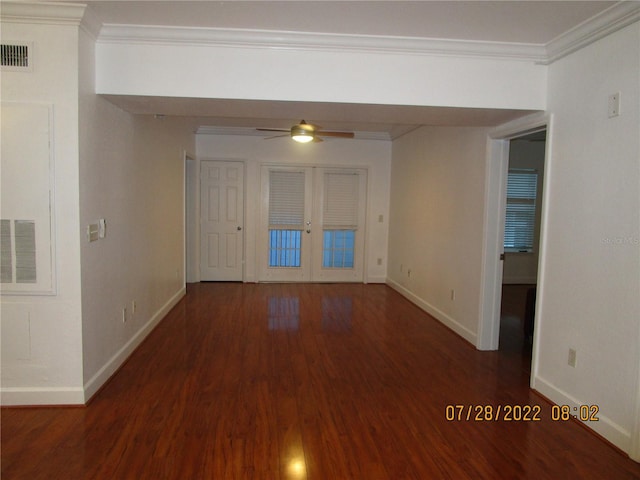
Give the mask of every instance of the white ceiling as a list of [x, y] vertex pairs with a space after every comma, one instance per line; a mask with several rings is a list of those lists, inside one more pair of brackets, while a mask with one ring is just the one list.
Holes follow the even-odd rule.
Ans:
[[[363, 35], [500, 42], [544, 45], [618, 2], [586, 1], [410, 1], [223, 1], [89, 1], [87, 1], [102, 24], [154, 25]], [[393, 106], [233, 100], [111, 96], [110, 100], [131, 113], [175, 115], [191, 118], [194, 124], [221, 127], [263, 127], [286, 128], [302, 119], [322, 125], [325, 129], [376, 132], [385, 132], [393, 138], [420, 125], [496, 125], [530, 112], [506, 110], [491, 110]]]
[[105, 24], [166, 25], [313, 32], [455, 39], [546, 44], [554, 38], [617, 2], [589, 1], [356, 1], [161, 1], [90, 1], [89, 3]]

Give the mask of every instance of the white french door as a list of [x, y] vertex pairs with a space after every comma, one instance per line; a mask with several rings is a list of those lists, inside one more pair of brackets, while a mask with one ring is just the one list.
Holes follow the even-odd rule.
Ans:
[[242, 280], [243, 237], [244, 165], [240, 162], [214, 161], [201, 161], [201, 235], [200, 276], [202, 281], [238, 281]]
[[262, 196], [261, 229], [258, 243], [260, 268], [259, 281], [318, 281], [355, 282], [364, 280], [364, 249], [366, 194], [366, 171], [361, 169], [306, 167], [286, 167], [264, 166], [261, 175], [261, 192]]

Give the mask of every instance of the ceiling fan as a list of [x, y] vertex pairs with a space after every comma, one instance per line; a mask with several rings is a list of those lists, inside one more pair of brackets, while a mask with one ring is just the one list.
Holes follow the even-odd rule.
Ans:
[[258, 128], [257, 131], [278, 132], [288, 132], [287, 134], [274, 136], [264, 138], [267, 139], [290, 136], [295, 141], [302, 143], [315, 142], [319, 142], [323, 141], [321, 137], [355, 138], [353, 132], [323, 131], [320, 126], [308, 123], [303, 120], [298, 124], [294, 125], [289, 129], [280, 129]]

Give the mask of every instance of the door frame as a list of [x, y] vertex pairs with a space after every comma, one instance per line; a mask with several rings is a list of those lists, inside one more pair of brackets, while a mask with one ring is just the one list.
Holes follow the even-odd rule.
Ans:
[[[354, 165], [303, 163], [271, 163], [265, 162], [258, 165], [259, 204], [256, 222], [257, 227], [255, 249], [256, 282], [310, 282], [367, 283], [368, 273], [367, 261], [369, 244], [368, 240], [370, 223], [368, 218], [371, 192], [370, 170], [369, 166]], [[268, 212], [268, 195], [265, 183], [269, 181], [264, 177], [264, 172], [270, 169], [289, 171], [304, 170], [311, 173], [309, 179], [310, 183], [308, 212], [310, 219], [317, 216], [318, 211], [317, 200], [323, 196], [318, 194], [318, 187], [322, 185], [318, 180], [318, 171], [345, 171], [356, 172], [364, 182], [362, 192], [363, 202], [361, 216], [362, 244], [360, 250], [360, 260], [361, 266], [358, 278], [351, 278], [346, 280], [334, 277], [320, 278], [314, 278], [314, 272], [318, 259], [314, 254], [318, 248], [322, 248], [322, 237], [317, 234], [318, 229], [322, 230], [322, 224], [317, 218], [313, 218], [312, 229], [315, 234], [312, 238], [314, 245], [308, 244], [311, 249], [309, 255], [308, 276], [298, 279], [267, 278], [264, 271], [266, 262], [264, 247], [268, 243], [266, 232], [264, 228]]]
[[242, 236], [242, 246], [240, 253], [241, 273], [239, 282], [245, 282], [246, 270], [246, 241], [247, 235], [246, 231], [247, 199], [247, 168], [246, 161], [242, 159], [232, 158], [200, 158], [197, 163], [197, 183], [198, 195], [197, 199], [198, 211], [197, 231], [198, 237], [198, 281], [202, 281], [202, 274], [201, 270], [202, 254], [201, 252], [202, 244], [201, 236], [202, 232], [202, 214], [201, 199], [202, 191], [201, 187], [202, 179], [202, 167], [205, 162], [214, 162], [237, 163], [241, 166], [243, 178], [242, 181], [242, 214], [243, 222], [241, 234]]
[[[316, 229], [316, 225], [312, 222], [314, 186], [314, 166], [302, 164], [262, 164], [259, 169], [260, 200], [256, 241], [256, 273], [258, 282], [307, 282], [311, 280], [311, 272], [312, 248], [310, 231]], [[303, 227], [301, 231], [300, 267], [278, 267], [272, 268], [268, 266], [268, 253], [266, 248], [269, 244], [269, 235], [268, 231], [269, 221], [270, 171], [300, 173], [304, 175], [304, 221], [307, 225], [306, 232]]]
[[195, 156], [184, 151], [184, 176], [185, 180], [184, 201], [184, 274], [186, 283], [196, 283], [200, 281], [200, 162]]
[[[243, 215], [246, 226], [247, 218], [247, 162], [244, 158], [221, 157], [212, 157], [200, 158], [185, 151], [184, 158], [185, 192], [184, 199], [185, 216], [184, 220], [185, 236], [184, 252], [185, 264], [185, 278], [187, 283], [197, 283], [201, 281], [200, 268], [200, 255], [201, 217], [200, 204], [201, 162], [209, 161], [237, 162], [242, 164], [244, 173], [243, 188]], [[191, 231], [187, 233], [186, 229], [190, 228], [187, 219], [186, 209], [188, 204], [188, 197], [193, 201], [194, 209], [193, 216], [195, 221]], [[242, 254], [243, 268], [243, 282], [246, 282], [246, 245], [244, 245]], [[243, 228], [245, 243], [247, 239], [247, 228]], [[187, 244], [187, 238], [192, 237], [191, 245]], [[192, 269], [186, 268], [188, 264], [195, 265]]]
[[[476, 346], [479, 350], [497, 350], [499, 339], [503, 268], [500, 256], [503, 252], [503, 243], [505, 219], [507, 177], [509, 160], [509, 146], [510, 140], [544, 128], [548, 131], [545, 149], [545, 172], [550, 172], [552, 123], [553, 119], [551, 115], [541, 112], [524, 117], [497, 127], [487, 134], [487, 167], [485, 181], [485, 203], [483, 224], [484, 238], [483, 236], [479, 319]], [[538, 305], [542, 305], [546, 243], [545, 228], [549, 203], [547, 197], [547, 179], [543, 185], [538, 267], [538, 283], [534, 323], [538, 326]], [[535, 377], [538, 346], [538, 337], [534, 329], [531, 377], [532, 382]]]

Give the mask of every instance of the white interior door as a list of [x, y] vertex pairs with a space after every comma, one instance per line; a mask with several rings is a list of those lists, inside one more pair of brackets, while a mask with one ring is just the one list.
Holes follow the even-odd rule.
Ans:
[[202, 281], [240, 281], [243, 277], [243, 222], [244, 200], [244, 165], [240, 162], [214, 161], [201, 161], [201, 252], [200, 277]]
[[261, 188], [262, 196], [261, 229], [258, 243], [260, 267], [259, 281], [362, 281], [364, 273], [364, 248], [366, 197], [366, 171], [361, 169], [301, 167], [277, 167], [265, 166], [262, 170]]

